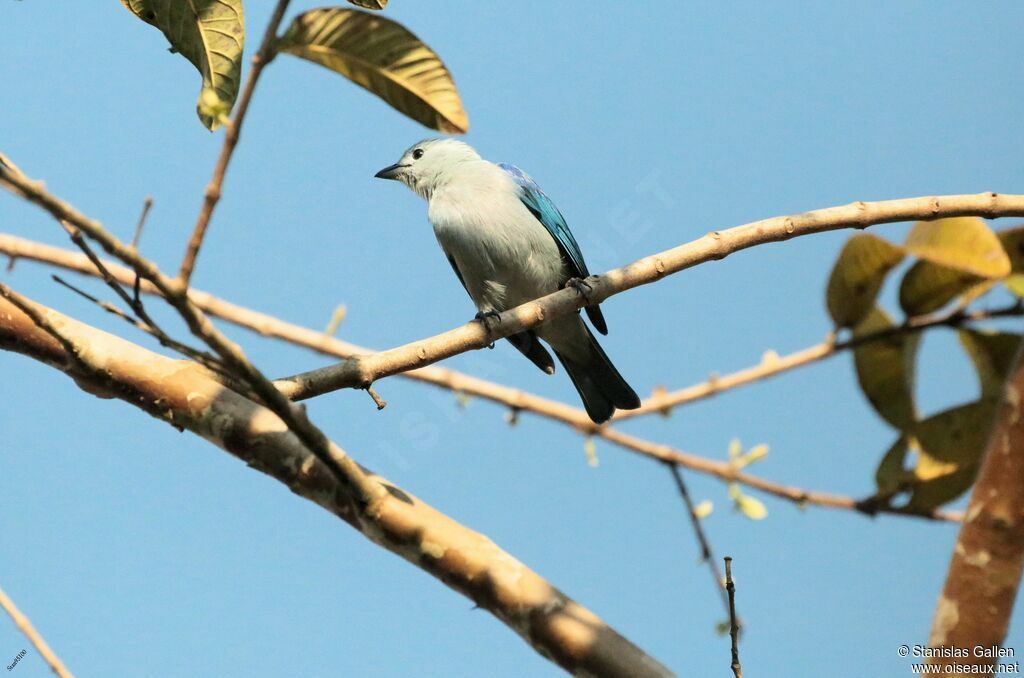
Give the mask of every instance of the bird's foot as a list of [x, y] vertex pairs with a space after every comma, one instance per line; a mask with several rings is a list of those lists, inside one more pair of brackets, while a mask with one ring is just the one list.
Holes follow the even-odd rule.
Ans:
[[578, 295], [582, 295], [589, 303], [589, 295], [592, 290], [592, 286], [583, 278], [574, 277], [567, 280], [564, 287], [574, 289]]
[[[474, 320], [480, 322], [489, 333], [499, 324], [501, 323], [500, 313], [496, 311], [492, 310], [491, 311], [479, 312], [474, 316]], [[491, 346], [493, 349], [493, 344]]]

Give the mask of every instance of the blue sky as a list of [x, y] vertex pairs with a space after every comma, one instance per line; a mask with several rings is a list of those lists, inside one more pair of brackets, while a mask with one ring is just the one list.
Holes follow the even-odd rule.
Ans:
[[[1019, 3], [776, 3], [418, 3], [394, 0], [386, 12], [434, 46], [453, 71], [471, 120], [470, 142], [488, 159], [513, 162], [531, 173], [561, 207], [595, 272], [605, 270], [715, 230], [770, 216], [849, 202], [942, 193], [1021, 192], [1024, 146]], [[0, 582], [77, 675], [238, 676], [558, 675], [558, 671], [491, 616], [278, 484], [192, 436], [179, 433], [122, 403], [84, 397], [67, 377], [19, 356], [0, 354], [4, 388], [0, 528]], [[365, 394], [343, 391], [310, 403], [313, 419], [356, 458], [508, 549], [682, 675], [726, 675], [729, 643], [713, 631], [723, 615], [667, 472], [651, 462], [598, 441], [599, 467], [587, 466], [581, 437], [562, 426], [526, 414], [510, 428], [500, 407], [473, 399], [461, 410], [451, 394], [391, 378], [378, 385], [389, 406], [378, 414]], [[193, 284], [301, 325], [323, 327], [339, 302], [350, 309], [338, 336], [384, 349], [450, 328], [470, 319], [474, 310], [437, 247], [418, 197], [371, 175], [429, 132], [325, 69], [282, 55], [261, 79]], [[0, 8], [0, 150], [62, 197], [128, 239], [145, 195], [156, 200], [141, 247], [164, 267], [176, 268], [221, 142], [194, 117], [197, 72], [117, 3], [47, 3], [28, 0]], [[731, 511], [724, 485], [689, 473], [691, 491], [717, 508], [705, 524], [717, 551], [735, 557], [739, 611], [748, 625], [740, 653], [749, 675], [902, 675], [909, 667], [896, 648], [924, 642], [956, 532], [953, 526], [795, 506], [764, 497], [770, 516], [754, 523]], [[757, 248], [610, 299], [603, 305], [612, 332], [602, 344], [639, 393], [685, 385], [755, 363], [766, 349], [788, 352], [818, 342], [830, 328], [822, 297], [830, 265], [849, 232]], [[859, 496], [871, 492], [874, 466], [894, 437], [859, 395], [848, 355], [623, 428], [698, 453], [724, 459], [730, 438], [771, 444], [771, 454], [752, 470], [786, 484]], [[924, 339], [919, 397], [926, 413], [972, 398], [977, 388], [953, 335], [938, 333]], [[448, 361], [447, 365], [575, 404], [576, 396], [563, 373], [548, 379], [506, 345]], [[21, 263], [1, 278], [35, 299], [148, 344], [51, 282], [44, 268]], [[324, 358], [230, 328], [265, 372], [280, 376], [326, 363]], [[0, 230], [65, 246], [60, 227], [26, 204], [1, 195]], [[6, 666], [26, 644], [11, 624], [0, 622], [0, 663]], [[249, 53], [257, 44], [272, 3], [248, 2]], [[15, 676], [49, 675], [31, 649]], [[1024, 652], [1024, 632], [1016, 620], [1007, 644]], [[898, 240], [905, 224], [876, 230]], [[318, 5], [294, 1], [292, 14]]]

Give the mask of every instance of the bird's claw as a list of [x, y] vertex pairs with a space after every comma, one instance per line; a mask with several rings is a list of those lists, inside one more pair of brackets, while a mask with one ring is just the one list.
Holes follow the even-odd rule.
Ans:
[[493, 311], [479, 312], [474, 316], [474, 319], [482, 324], [489, 333], [496, 325], [501, 323], [500, 313], [492, 310]]
[[567, 280], [564, 287], [573, 289], [580, 295], [581, 295], [589, 301], [589, 295], [592, 290], [592, 287], [584, 278], [572, 277]]

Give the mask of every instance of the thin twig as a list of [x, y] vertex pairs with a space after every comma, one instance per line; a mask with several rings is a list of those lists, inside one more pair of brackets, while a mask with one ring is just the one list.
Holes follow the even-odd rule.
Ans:
[[387, 401], [383, 400], [375, 390], [371, 387], [367, 387], [366, 391], [370, 396], [374, 402], [378, 410], [383, 410], [387, 405]]
[[674, 407], [708, 398], [723, 392], [781, 374], [825, 359], [869, 343], [907, 334], [913, 334], [937, 327], [960, 327], [970, 322], [995, 318], [1020, 316], [1024, 315], [1024, 310], [1018, 302], [1003, 307], [990, 310], [982, 309], [970, 311], [957, 307], [945, 312], [912, 317], [900, 325], [852, 337], [838, 342], [833, 336], [823, 342], [781, 357], [766, 356], [759, 365], [749, 367], [727, 375], [713, 377], [704, 382], [671, 392], [660, 393], [645, 400], [638, 409], [617, 411], [612, 421], [621, 421], [655, 413], [667, 414]]
[[2, 589], [0, 589], [0, 604], [13, 621], [18, 629], [25, 635], [54, 673], [61, 678], [74, 678], [72, 674], [57, 656], [32, 624], [28, 617], [24, 615]]
[[[514, 413], [525, 411], [562, 423], [583, 433], [591, 433], [632, 452], [713, 476], [727, 482], [735, 482], [797, 504], [856, 511], [871, 516], [882, 513], [957, 522], [963, 517], [960, 512], [939, 510], [922, 512], [900, 507], [889, 507], [840, 495], [787, 486], [744, 473], [739, 473], [727, 463], [690, 454], [627, 434], [607, 426], [597, 428], [582, 409], [506, 386], [467, 375], [444, 367], [429, 366], [400, 374], [405, 378], [416, 380], [455, 392], [462, 392], [507, 406]], [[326, 354], [342, 358], [370, 354], [372, 350], [326, 336], [321, 331], [302, 327], [226, 301], [191, 287], [187, 297], [198, 307], [207, 313], [265, 336], [273, 337]], [[95, 269], [89, 261], [77, 253], [0, 233], [0, 252], [95, 276]], [[126, 284], [136, 276], [133, 271], [112, 262], [104, 262], [110, 273]], [[144, 283], [141, 290], [148, 294], [161, 294], [151, 283]]]
[[724, 580], [711, 546], [704, 531], [701, 519], [697, 514], [682, 473], [678, 465], [674, 464], [666, 464], [672, 474], [679, 493], [683, 500], [692, 526], [701, 551], [701, 560], [707, 563], [714, 580], [715, 589], [719, 592], [724, 608], [729, 610], [729, 604], [724, 586]]
[[175, 351], [199, 363], [226, 378], [230, 376], [225, 371], [221, 360], [208, 352], [197, 349], [174, 339], [122, 310], [109, 302], [98, 298], [75, 286], [56, 275], [50, 275], [54, 281], [76, 294], [96, 305], [105, 311], [125, 321], [134, 327], [156, 338], [162, 345]]
[[78, 347], [66, 337], [24, 297], [4, 284], [0, 283], [0, 297], [6, 299], [29, 317], [35, 325], [51, 336], [62, 346], [67, 360], [80, 372], [89, 373], [91, 369], [88, 364], [81, 359]]
[[732, 557], [726, 556], [724, 560], [726, 573], [725, 578], [729, 604], [731, 648], [731, 667], [735, 678], [742, 678], [742, 669], [739, 658], [738, 645], [739, 626], [735, 610], [735, 586], [732, 576], [731, 566], [732, 562]]
[[290, 0], [278, 0], [264, 33], [260, 47], [253, 57], [251, 68], [239, 99], [234, 117], [227, 123], [223, 145], [210, 181], [205, 190], [203, 203], [181, 264], [178, 277], [184, 287], [188, 287], [204, 237], [214, 210], [221, 196], [224, 177], [236, 146], [240, 137], [242, 127], [257, 81], [266, 65], [272, 61], [275, 55], [274, 43], [277, 31]]
[[[121, 316], [139, 328], [158, 339], [163, 346], [184, 354], [220, 374], [225, 376], [225, 367], [222, 361], [212, 354], [191, 347], [170, 337], [152, 318], [146, 310], [139, 296], [139, 287], [141, 279], [137, 271], [133, 287], [133, 295], [129, 295], [84, 238], [77, 227], [65, 221], [60, 221], [61, 225], [69, 235], [73, 243], [80, 248], [95, 268], [101, 278], [131, 309], [138, 318], [132, 318], [123, 313]], [[118, 315], [117, 311], [111, 311], [113, 307], [77, 289], [61, 280], [57, 281], [95, 303], [109, 312]]]
[[151, 196], [147, 196], [144, 201], [143, 208], [138, 220], [136, 226], [131, 242], [131, 247], [137, 248], [144, 226], [150, 210], [153, 204], [153, 200]]

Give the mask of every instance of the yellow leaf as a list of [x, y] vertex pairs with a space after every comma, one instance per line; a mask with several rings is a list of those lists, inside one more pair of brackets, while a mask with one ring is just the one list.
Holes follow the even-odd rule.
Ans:
[[239, 90], [245, 32], [242, 0], [192, 0], [188, 2], [176, 2], [169, 0], [122, 0], [122, 4], [140, 19], [160, 29], [171, 44], [172, 51], [179, 53], [194, 65], [201, 75], [203, 84], [198, 101], [197, 112], [204, 125], [211, 130], [216, 129], [233, 106]]
[[709, 516], [713, 511], [713, 503], [709, 500], [703, 500], [694, 507], [693, 513], [696, 518], [703, 519]]
[[757, 461], [767, 456], [770, 447], [766, 444], [759, 444], [749, 450], [745, 456], [747, 463]]
[[[862, 391], [872, 406], [881, 417], [898, 429], [903, 430], [911, 426], [917, 417], [913, 394], [914, 380], [914, 365], [919, 336], [915, 334], [900, 334], [877, 340], [858, 346], [854, 350], [854, 360], [858, 381]], [[895, 326], [883, 309], [876, 306], [854, 329], [854, 337], [881, 331]]]
[[767, 515], [767, 509], [761, 501], [753, 497], [746, 495], [741, 495], [736, 500], [736, 504], [739, 510], [748, 518], [754, 520], [763, 520]]
[[1005, 286], [1015, 295], [1019, 297], [1024, 297], [1024, 274], [1011, 274], [1005, 281]]
[[388, 0], [348, 0], [352, 4], [366, 9], [375, 10], [382, 10], [386, 7]]
[[1021, 343], [1021, 334], [990, 331], [960, 329], [958, 333], [958, 337], [974, 366], [979, 379], [982, 396], [999, 399]]
[[431, 128], [450, 133], [465, 133], [468, 129], [468, 120], [451, 74], [436, 53], [400, 24], [375, 14], [342, 8], [320, 8], [298, 15], [276, 45], [278, 50], [319, 64], [342, 75], [381, 98], [398, 111]]
[[923, 260], [962, 271], [981, 278], [1002, 278], [1010, 273], [1011, 266], [1010, 261], [998, 237], [982, 220], [976, 217], [956, 217], [917, 223], [909, 233], [905, 242], [905, 250]]
[[848, 240], [841, 251], [833, 268], [827, 285], [826, 302], [829, 313], [837, 326], [846, 327], [856, 325], [871, 309], [887, 273], [902, 260], [904, 254], [900, 247], [870, 233], [861, 233], [853, 236]]
[[739, 439], [734, 438], [730, 442], [728, 450], [728, 455], [730, 459], [737, 459], [742, 453], [742, 445]]
[[585, 440], [584, 445], [584, 449], [588, 465], [591, 467], [599, 467], [599, 460], [597, 456], [595, 443], [593, 438], [588, 436]]

